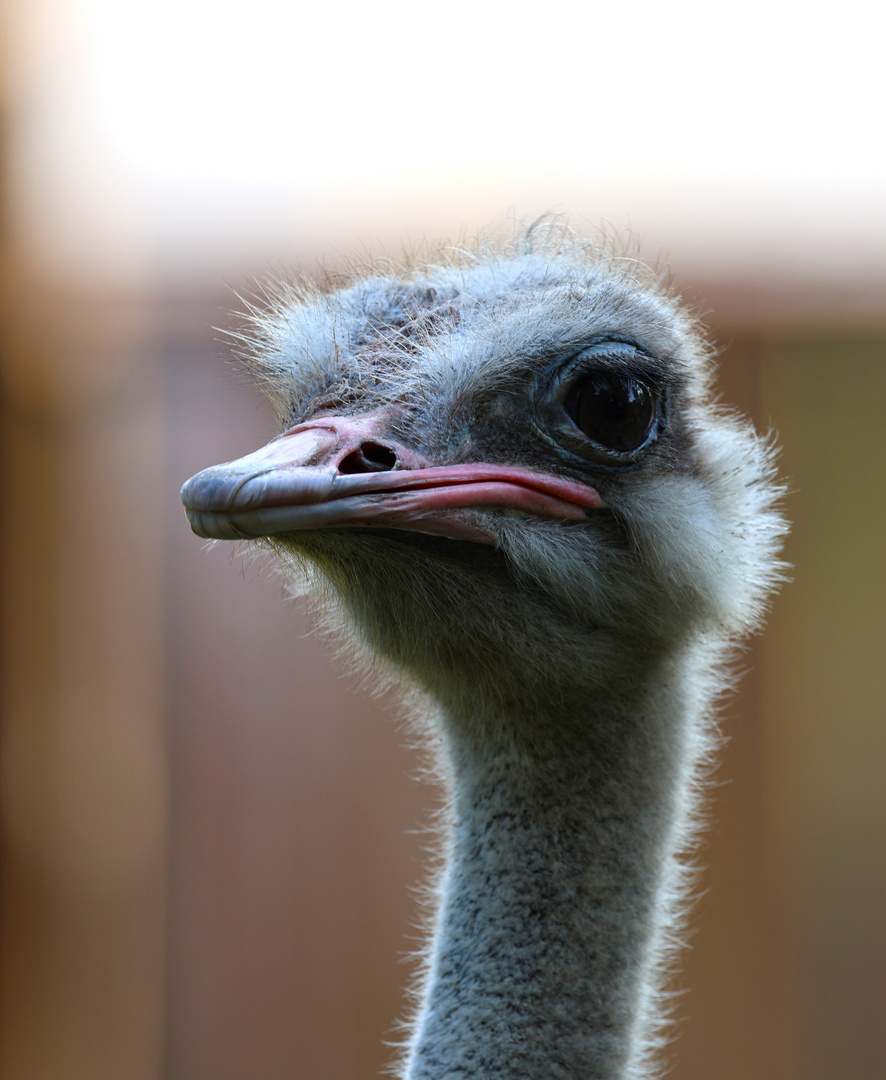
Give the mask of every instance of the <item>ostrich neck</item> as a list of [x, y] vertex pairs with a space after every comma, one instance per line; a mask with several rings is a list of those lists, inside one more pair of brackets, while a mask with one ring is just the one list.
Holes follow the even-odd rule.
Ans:
[[406, 1080], [488, 1080], [617, 1080], [636, 1075], [653, 1027], [654, 958], [677, 874], [674, 855], [686, 785], [690, 716], [683, 701], [668, 700], [660, 682], [653, 708], [642, 690], [629, 708], [591, 710], [547, 720], [554, 737], [530, 743], [508, 740], [508, 715], [478, 721], [451, 714], [443, 718], [453, 797], [450, 845], [425, 992], [407, 1061]]

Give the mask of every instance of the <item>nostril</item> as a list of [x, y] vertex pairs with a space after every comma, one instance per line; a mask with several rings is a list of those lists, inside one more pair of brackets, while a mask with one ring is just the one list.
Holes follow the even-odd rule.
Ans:
[[388, 471], [393, 469], [397, 462], [396, 453], [388, 447], [374, 442], [366, 442], [359, 448], [365, 459], [373, 465], [376, 471]]
[[364, 442], [355, 450], [350, 453], [339, 463], [338, 471], [343, 474], [367, 473], [393, 470], [397, 462], [396, 454], [389, 448], [381, 444], [373, 442]]

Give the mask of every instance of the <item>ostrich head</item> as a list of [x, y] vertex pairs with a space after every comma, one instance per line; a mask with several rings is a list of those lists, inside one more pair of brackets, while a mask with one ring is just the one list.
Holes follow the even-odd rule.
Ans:
[[756, 625], [779, 571], [780, 520], [770, 449], [747, 423], [717, 406], [711, 395], [711, 351], [692, 320], [651, 272], [553, 228], [528, 233], [517, 242], [454, 254], [429, 268], [367, 275], [327, 291], [308, 284], [277, 286], [247, 335], [252, 365], [276, 409], [282, 433], [263, 450], [196, 475], [182, 492], [192, 526], [199, 536], [262, 540], [291, 565], [308, 566], [363, 648], [431, 701], [452, 799], [452, 845], [407, 1072], [410, 1080], [505, 1075], [514, 1080], [639, 1077], [655, 1041], [657, 980], [668, 945], [681, 871], [677, 856], [691, 823], [693, 767], [704, 757], [711, 699], [722, 684], [722, 661], [728, 646]]
[[548, 699], [550, 683], [615, 682], [631, 676], [625, 665], [705, 633], [722, 641], [752, 628], [771, 585], [782, 522], [772, 511], [771, 453], [748, 425], [718, 408], [710, 398], [710, 351], [693, 322], [649, 271], [560, 232], [527, 236], [516, 246], [457, 255], [423, 272], [370, 277], [329, 293], [306, 284], [277, 286], [268, 310], [255, 312], [250, 359], [274, 406], [283, 433], [263, 451], [196, 476], [183, 491], [190, 519], [197, 534], [222, 538], [265, 537], [280, 553], [308, 560], [329, 584], [365, 643], [438, 699], [469, 690], [474, 703], [508, 694], [537, 713], [539, 694]]

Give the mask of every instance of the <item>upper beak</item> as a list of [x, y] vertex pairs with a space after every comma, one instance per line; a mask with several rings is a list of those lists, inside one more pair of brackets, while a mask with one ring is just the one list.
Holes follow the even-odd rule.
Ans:
[[604, 505], [595, 489], [575, 481], [517, 467], [478, 463], [436, 466], [411, 449], [387, 437], [384, 416], [363, 417], [325, 417], [299, 425], [248, 456], [201, 471], [183, 486], [182, 499], [193, 530], [202, 537], [218, 539], [246, 539], [308, 529], [355, 527], [380, 527], [404, 529], [491, 544], [497, 542], [492, 533], [460, 512], [470, 508], [510, 508], [554, 519], [581, 521], [588, 510]]

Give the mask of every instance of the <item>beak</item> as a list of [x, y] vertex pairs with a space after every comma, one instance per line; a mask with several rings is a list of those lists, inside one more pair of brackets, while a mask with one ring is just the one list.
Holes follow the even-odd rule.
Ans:
[[386, 416], [375, 415], [362, 417], [325, 417], [297, 426], [248, 456], [201, 471], [184, 485], [181, 495], [191, 527], [201, 537], [216, 539], [249, 539], [304, 530], [351, 528], [401, 529], [495, 545], [496, 538], [464, 510], [502, 508], [565, 521], [584, 521], [587, 510], [604, 506], [597, 490], [578, 482], [518, 467], [478, 463], [438, 466], [387, 436]]

